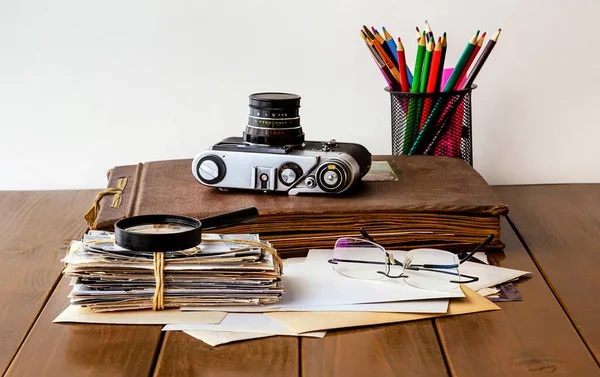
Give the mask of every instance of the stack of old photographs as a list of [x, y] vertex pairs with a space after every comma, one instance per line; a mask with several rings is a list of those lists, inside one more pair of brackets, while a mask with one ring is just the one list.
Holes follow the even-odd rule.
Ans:
[[[115, 245], [113, 232], [91, 230], [80, 240], [72, 242], [64, 259], [63, 275], [71, 278], [72, 291], [69, 296], [71, 304], [88, 307], [96, 312], [142, 309], [156, 309], [155, 299], [158, 284], [162, 285], [161, 309], [206, 306], [241, 305], [264, 305], [278, 302], [284, 291], [281, 281], [281, 267], [276, 258], [268, 252], [269, 248], [256, 245], [270, 246], [268, 242], [260, 241], [255, 234], [234, 235], [204, 234], [202, 244], [192, 249], [164, 253], [163, 273], [159, 283], [156, 274], [155, 253], [127, 250]], [[248, 245], [240, 244], [240, 240], [256, 241]]]

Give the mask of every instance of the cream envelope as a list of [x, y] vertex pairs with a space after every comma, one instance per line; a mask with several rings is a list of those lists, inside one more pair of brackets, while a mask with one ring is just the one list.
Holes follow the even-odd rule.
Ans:
[[386, 313], [362, 312], [276, 312], [264, 313], [268, 316], [279, 321], [289, 329], [296, 333], [302, 333], [323, 330], [380, 324], [409, 321], [453, 315], [457, 315], [478, 312], [494, 310], [498, 310], [501, 308], [480, 295], [471, 289], [465, 286], [460, 286], [465, 295], [465, 298], [457, 298], [450, 300], [448, 312], [443, 314]]
[[[199, 330], [182, 331], [195, 338], [200, 340], [209, 345], [214, 346], [238, 341], [255, 339], [276, 336], [277, 334], [250, 333], [240, 332], [217, 331]], [[303, 336], [323, 338], [326, 333], [325, 331], [294, 335], [297, 336]]]

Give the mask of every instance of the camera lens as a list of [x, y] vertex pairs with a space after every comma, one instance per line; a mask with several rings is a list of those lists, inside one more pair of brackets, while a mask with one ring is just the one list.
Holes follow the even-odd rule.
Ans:
[[249, 106], [250, 111], [248, 124], [244, 132], [244, 140], [248, 143], [274, 145], [272, 146], [298, 145], [304, 143], [304, 135], [300, 123], [299, 110], [301, 97], [295, 94], [270, 92], [271, 93], [256, 93], [249, 96], [250, 100]]

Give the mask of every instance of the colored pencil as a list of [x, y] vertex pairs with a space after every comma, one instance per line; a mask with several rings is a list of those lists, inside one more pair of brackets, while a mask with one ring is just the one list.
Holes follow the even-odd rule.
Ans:
[[[488, 42], [468, 76], [464, 87], [468, 88], [471, 87], [480, 70], [490, 54], [496, 43], [501, 32], [500, 28]], [[448, 153], [444, 150], [439, 151], [438, 146], [446, 133], [448, 133], [445, 128], [440, 128], [426, 150], [428, 152], [434, 147], [434, 153]], [[453, 110], [460, 112], [461, 105], [464, 101], [456, 101], [453, 105]], [[452, 113], [448, 113], [440, 123], [441, 124], [449, 124], [449, 121], [453, 115]], [[440, 140], [437, 144], [435, 143]]]
[[382, 28], [384, 35], [385, 43], [387, 46], [387, 50], [385, 51], [389, 50], [391, 59], [393, 61], [397, 68], [399, 68], [398, 64], [397, 55], [397, 46], [392, 35], [387, 31], [385, 27], [382, 27]]
[[447, 43], [446, 32], [444, 32], [441, 41], [442, 47], [442, 51], [441, 53], [439, 66], [437, 74], [436, 83], [436, 87], [435, 92], [440, 92], [442, 89], [442, 78], [444, 67], [446, 52], [447, 47]]
[[390, 90], [401, 90], [393, 76], [392, 72], [388, 68], [383, 60], [369, 42], [368, 37], [362, 29], [360, 32], [363, 39], [373, 58], [376, 63], [389, 86]]
[[377, 30], [377, 29], [372, 26], [371, 28], [376, 42], [380, 44], [383, 50], [387, 55], [393, 64], [397, 67], [396, 52], [395, 48], [391, 49], [387, 42], [386, 42], [384, 38]]
[[438, 42], [435, 46], [435, 48], [433, 52], [430, 70], [429, 76], [426, 89], [426, 92], [431, 93], [436, 92], [436, 87], [440, 65], [442, 54], [442, 37], [438, 37]]
[[[434, 46], [435, 45], [431, 35], [429, 35], [430, 39], [426, 46], [426, 50], [424, 55], [420, 81], [419, 92], [423, 93], [426, 92], [428, 82], [429, 74]], [[421, 129], [421, 121], [424, 107], [425, 103], [425, 98], [419, 98], [418, 100], [416, 116], [416, 126], [414, 127]]]
[[406, 66], [406, 61], [404, 48], [400, 37], [398, 37], [397, 49], [398, 65], [399, 73], [400, 73], [402, 92], [410, 92], [410, 86], [407, 73]]
[[394, 79], [398, 85], [395, 86], [400, 87], [400, 76], [398, 70], [393, 63], [388, 55], [384, 50], [380, 43], [378, 43], [375, 37], [371, 38], [374, 34], [369, 35], [370, 33], [366, 27], [367, 26], [363, 26], [363, 30], [365, 30], [365, 34], [367, 38], [368, 43], [374, 48], [379, 56], [383, 61], [391, 73]]
[[425, 54], [423, 60], [420, 83], [419, 92], [426, 92], [428, 82], [429, 74], [432, 58], [435, 42], [430, 39], [426, 46]]
[[485, 31], [479, 38], [477, 41], [476, 45], [468, 61], [458, 80], [457, 84], [455, 85], [454, 90], [458, 90], [463, 88], [462, 84], [465, 77], [472, 63], [480, 50], [486, 35]]
[[411, 90], [411, 92], [418, 92], [420, 87], [420, 83], [423, 61], [425, 53], [425, 48], [426, 42], [425, 32], [423, 32], [420, 39], [418, 43], [417, 52], [415, 63], [413, 80]]
[[388, 32], [386, 28], [382, 26], [382, 30], [384, 34], [384, 38], [386, 42], [390, 42], [393, 45], [394, 49], [394, 51], [397, 47], [393, 36]]
[[384, 39], [374, 27], [372, 27], [372, 31], [375, 38], [380, 44], [382, 44], [386, 41]]
[[[443, 38], [439, 37], [433, 53], [429, 76], [426, 89], [426, 93], [431, 93], [436, 92], [438, 75], [438, 71], [440, 67], [440, 63], [442, 52], [442, 39]], [[426, 97], [424, 103], [423, 110], [420, 122], [420, 130], [424, 125], [426, 120], [431, 110], [433, 103], [433, 99], [430, 97]]]
[[[436, 102], [421, 130], [417, 136], [410, 150], [409, 154], [422, 154], [429, 144], [432, 139], [431, 138], [435, 125], [440, 120], [445, 119], [444, 115], [447, 114], [454, 99], [451, 97], [450, 101], [440, 97]], [[451, 76], [445, 86], [443, 91], [447, 92], [452, 90], [472, 53], [476, 43], [479, 32], [479, 30], [471, 39], [465, 48], [458, 61]], [[443, 122], [439, 122], [440, 129]]]
[[433, 33], [429, 23], [426, 19], [425, 21], [425, 28], [426, 32], [432, 34], [433, 36]]
[[445, 92], [451, 91], [454, 88], [458, 81], [458, 79], [462, 73], [476, 45], [479, 32], [478, 30], [475, 35], [471, 39], [463, 51], [450, 77], [443, 90]]
[[[419, 98], [411, 98], [409, 102], [403, 143], [404, 153], [406, 154], [410, 151], [419, 128], [420, 120], [420, 113], [418, 113], [419, 107]], [[422, 68], [425, 52], [425, 31], [423, 31], [417, 49], [413, 80], [411, 88], [411, 92], [419, 92]]]
[[479, 57], [473, 68], [467, 77], [465, 87], [469, 88], [473, 83], [479, 72], [496, 44], [502, 29], [498, 29], [498, 31], [494, 35], [488, 42]]

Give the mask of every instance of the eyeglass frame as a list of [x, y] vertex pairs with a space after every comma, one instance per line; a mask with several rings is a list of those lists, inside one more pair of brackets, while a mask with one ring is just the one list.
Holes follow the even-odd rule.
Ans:
[[[460, 259], [458, 264], [444, 265], [425, 264], [421, 265], [412, 265], [404, 266], [404, 264], [395, 259], [392, 253], [388, 252], [384, 247], [380, 245], [361, 227], [360, 231], [364, 238], [378, 246], [384, 251], [386, 260], [385, 262], [380, 262], [353, 260], [339, 260], [343, 262], [354, 263], [377, 264], [385, 264], [387, 272], [379, 271], [376, 272], [386, 277], [394, 279], [398, 278], [409, 277], [402, 273], [397, 276], [389, 275], [391, 265], [398, 265], [406, 269], [417, 271], [424, 271], [441, 273], [460, 277], [465, 277], [471, 280], [464, 281], [450, 280], [450, 283], [462, 284], [466, 284], [478, 281], [479, 277], [446, 271], [441, 271], [438, 269], [458, 269], [460, 265], [469, 259], [479, 250], [488, 244], [493, 240], [494, 236], [492, 233], [481, 243], [477, 247]], [[334, 264], [338, 263], [333, 259], [329, 259], [327, 263]]]

